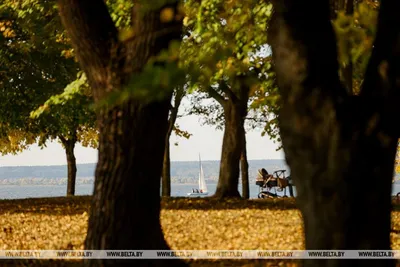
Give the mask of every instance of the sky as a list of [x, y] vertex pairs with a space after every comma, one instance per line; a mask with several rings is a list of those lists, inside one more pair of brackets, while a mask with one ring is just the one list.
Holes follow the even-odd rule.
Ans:
[[[170, 140], [171, 148], [171, 161], [197, 161], [200, 153], [202, 160], [220, 160], [222, 144], [223, 132], [211, 126], [201, 125], [200, 121], [200, 117], [192, 115], [184, 117], [178, 118], [177, 122], [182, 130], [185, 130], [192, 134], [189, 140], [172, 135]], [[67, 163], [65, 153], [61, 145], [57, 142], [48, 143], [47, 148], [41, 149], [36, 145], [31, 146], [29, 149], [17, 155], [8, 155], [0, 157], [0, 166], [24, 166], [47, 165], [63, 165]], [[283, 159], [284, 155], [282, 151], [275, 151], [279, 144], [275, 144], [268, 136], [261, 137], [261, 131], [255, 131], [247, 132], [247, 151], [249, 160], [260, 159]], [[77, 163], [96, 163], [98, 155], [97, 150], [83, 147], [79, 144], [75, 148], [75, 152]], [[177, 146], [173, 145], [178, 142]]]

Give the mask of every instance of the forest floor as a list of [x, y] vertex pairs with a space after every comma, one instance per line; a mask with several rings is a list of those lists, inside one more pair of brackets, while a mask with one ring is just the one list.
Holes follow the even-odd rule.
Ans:
[[[237, 200], [221, 201], [210, 199], [171, 198], [162, 200], [161, 222], [166, 239], [172, 249], [181, 250], [278, 250], [304, 250], [302, 222], [301, 214], [297, 208], [294, 199], [264, 200]], [[90, 197], [84, 196], [74, 197], [47, 198], [12, 200], [0, 200], [0, 250], [58, 250], [83, 249], [83, 244], [86, 234]], [[211, 261], [198, 260], [190, 262], [191, 266], [297, 266], [299, 262], [286, 260], [266, 261], [238, 260]], [[0, 266], [79, 266], [82, 262], [72, 260], [66, 261], [44, 260], [2, 260]], [[400, 205], [395, 204], [392, 214], [392, 230], [391, 237], [393, 249], [400, 250]]]

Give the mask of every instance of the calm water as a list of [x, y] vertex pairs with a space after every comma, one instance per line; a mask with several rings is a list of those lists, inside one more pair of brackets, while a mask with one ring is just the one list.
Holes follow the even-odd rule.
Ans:
[[[15, 199], [30, 198], [49, 197], [66, 196], [66, 185], [25, 185], [21, 186], [15, 185], [0, 185], [0, 199]], [[171, 192], [172, 196], [187, 196], [185, 195], [193, 189], [197, 185], [183, 184], [173, 184], [171, 188]], [[91, 195], [93, 191], [93, 185], [81, 184], [76, 186], [76, 195]], [[250, 198], [257, 198], [259, 187], [253, 184], [250, 187]], [[211, 195], [215, 192], [216, 184], [209, 184], [208, 189]], [[393, 189], [393, 195], [397, 194], [397, 192], [400, 192], [400, 184], [394, 184]], [[282, 192], [278, 192], [279, 195], [282, 195]], [[289, 191], [287, 189], [287, 195], [289, 195]], [[239, 190], [241, 191], [240, 185]]]

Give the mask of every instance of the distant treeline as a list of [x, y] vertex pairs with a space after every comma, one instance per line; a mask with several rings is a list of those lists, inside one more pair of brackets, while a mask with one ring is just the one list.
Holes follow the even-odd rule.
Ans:
[[[67, 165], [59, 165], [57, 166], [22, 166], [0, 167], [0, 179], [36, 178], [65, 178], [67, 175]], [[173, 183], [178, 183], [197, 182], [199, 169], [199, 162], [195, 161], [177, 161], [175, 162], [171, 162], [171, 175]], [[285, 164], [284, 160], [249, 160], [249, 170], [250, 180], [254, 180], [258, 169], [265, 168], [270, 172], [279, 169], [289, 169]], [[213, 181], [217, 181], [219, 170], [219, 161], [203, 161], [203, 167], [206, 179], [211, 182]], [[77, 177], [94, 177], [95, 165], [93, 162], [92, 164], [77, 164]]]

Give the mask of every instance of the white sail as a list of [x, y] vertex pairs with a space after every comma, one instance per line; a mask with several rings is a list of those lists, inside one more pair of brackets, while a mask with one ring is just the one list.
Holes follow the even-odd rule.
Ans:
[[204, 173], [201, 161], [200, 154], [199, 156], [199, 189], [193, 189], [191, 193], [187, 193], [188, 196], [203, 196], [208, 195], [208, 191], [207, 186], [205, 180]]
[[199, 189], [204, 193], [208, 192], [207, 186], [205, 180], [203, 169], [202, 165], [200, 166], [199, 181]]

